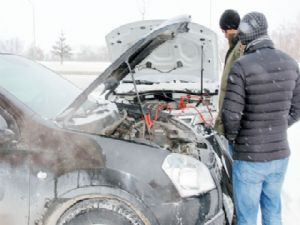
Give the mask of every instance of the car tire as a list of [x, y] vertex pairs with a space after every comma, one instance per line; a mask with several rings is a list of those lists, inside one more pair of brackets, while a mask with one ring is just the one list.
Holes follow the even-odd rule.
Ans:
[[151, 225], [144, 215], [136, 209], [129, 203], [125, 201], [118, 198], [110, 197], [103, 197], [99, 198], [88, 199], [82, 200], [71, 207], [61, 216], [56, 225], [91, 225], [95, 224], [108, 225]]

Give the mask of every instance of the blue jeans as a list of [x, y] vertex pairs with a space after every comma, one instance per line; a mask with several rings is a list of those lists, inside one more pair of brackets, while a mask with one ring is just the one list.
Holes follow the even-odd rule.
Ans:
[[289, 158], [283, 159], [264, 162], [255, 162], [235, 160], [233, 162], [233, 187], [234, 199], [237, 217], [237, 225], [256, 225], [259, 206], [261, 207], [262, 221], [262, 225], [281, 225], [281, 192]]

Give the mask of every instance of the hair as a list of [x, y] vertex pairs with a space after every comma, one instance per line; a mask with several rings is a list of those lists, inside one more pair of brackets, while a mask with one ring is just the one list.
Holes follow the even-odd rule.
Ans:
[[240, 23], [240, 16], [236, 10], [230, 9], [228, 9], [224, 11], [220, 18], [219, 24], [221, 29], [224, 30], [234, 29], [237, 30]]

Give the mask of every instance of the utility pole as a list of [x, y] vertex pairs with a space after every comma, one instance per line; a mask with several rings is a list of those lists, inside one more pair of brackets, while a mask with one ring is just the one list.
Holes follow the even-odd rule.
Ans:
[[209, 5], [210, 8], [209, 18], [210, 17], [209, 19], [210, 29], [212, 29], [212, 1], [214, 0], [209, 0], [210, 2], [209, 1], [210, 7]]
[[32, 0], [28, 0], [29, 4], [30, 3], [32, 10], [32, 22], [33, 38], [33, 59], [35, 59], [36, 55], [36, 33], [35, 18], [35, 13], [34, 2], [33, 4]]
[[146, 0], [141, 0], [142, 4], [140, 6], [139, 1], [140, 0], [136, 0], [138, 1], [138, 7], [140, 12], [142, 16], [142, 20], [146, 19], [145, 18], [146, 8]]

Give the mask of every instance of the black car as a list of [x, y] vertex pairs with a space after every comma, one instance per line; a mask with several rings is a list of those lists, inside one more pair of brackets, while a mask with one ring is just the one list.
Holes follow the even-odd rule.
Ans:
[[[189, 17], [181, 17], [151, 28], [147, 34], [129, 47], [83, 92], [65, 79], [39, 64], [19, 56], [0, 53], [0, 225], [90, 225], [95, 224], [118, 225], [125, 224], [144, 225], [203, 224], [207, 225], [231, 223], [232, 215], [232, 203], [228, 178], [228, 167], [226, 167], [226, 152], [221, 140], [210, 127], [201, 109], [209, 109], [209, 93], [199, 88], [199, 94], [181, 90], [145, 91], [139, 94], [138, 85], [151, 85], [151, 82], [134, 79], [134, 70], [157, 48], [189, 31], [192, 24]], [[183, 111], [192, 107], [198, 119], [196, 124], [191, 122], [192, 115], [173, 114], [177, 110]], [[135, 92], [117, 93], [122, 83], [134, 85]], [[181, 101], [177, 102], [175, 95], [180, 94]], [[208, 29], [203, 28], [199, 34], [205, 34]], [[133, 80], [123, 79], [131, 75]], [[170, 110], [178, 104], [178, 109]], [[115, 101], [109, 101], [112, 95]]]

